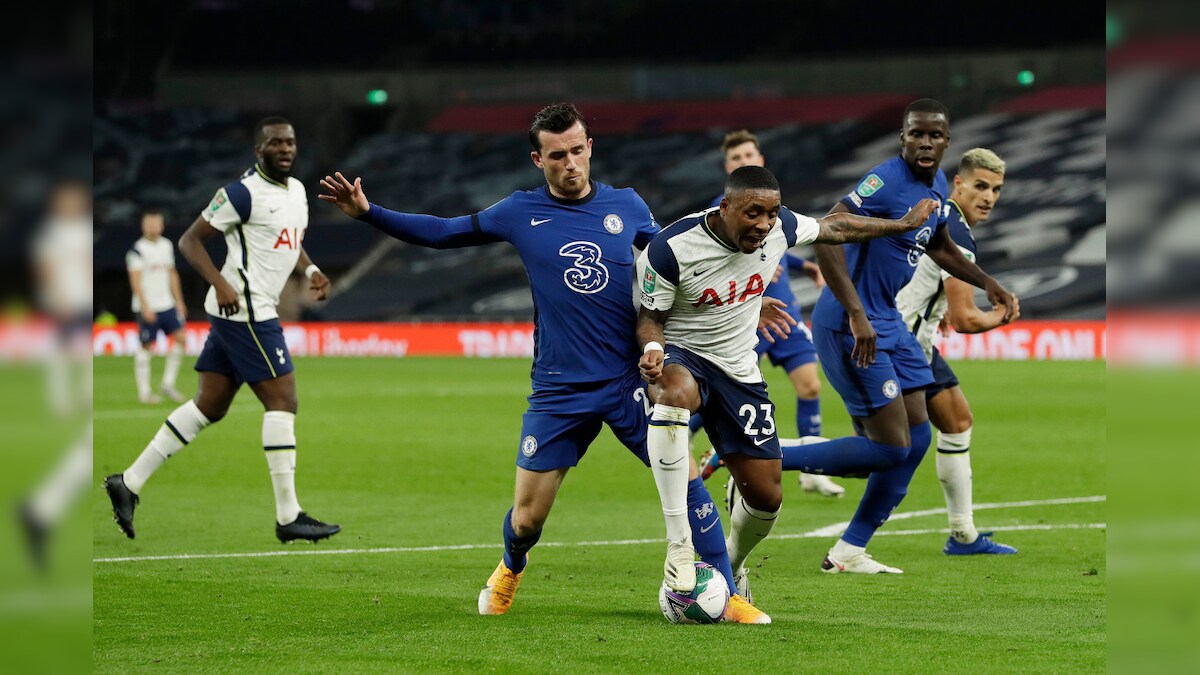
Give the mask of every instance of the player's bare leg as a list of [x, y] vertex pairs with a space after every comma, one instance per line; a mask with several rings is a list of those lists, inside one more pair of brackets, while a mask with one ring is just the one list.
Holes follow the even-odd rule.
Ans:
[[940, 391], [927, 401], [929, 418], [938, 431], [936, 460], [938, 477], [946, 500], [950, 530], [950, 535], [942, 551], [948, 555], [1002, 554], [1014, 554], [1018, 551], [1013, 547], [990, 540], [990, 533], [980, 533], [974, 525], [972, 507], [972, 476], [969, 453], [973, 419], [969, 404], [960, 387], [955, 386]]
[[752, 596], [745, 562], [751, 552], [773, 529], [782, 504], [782, 469], [780, 460], [750, 457], [740, 453], [728, 455], [726, 463], [731, 475], [729, 502], [730, 510], [730, 531], [727, 542], [735, 579], [735, 587], [727, 619], [743, 623], [770, 624], [770, 617], [751, 605]]
[[[796, 393], [798, 407], [804, 402], [810, 402], [815, 406], [819, 406], [820, 386], [817, 363], [811, 362], [800, 365], [787, 373]], [[827, 476], [800, 472], [798, 481], [802, 491], [813, 492], [830, 497], [842, 497], [846, 489]], [[820, 418], [819, 407], [816, 407], [815, 420], [809, 420], [810, 428], [814, 433], [820, 431]], [[801, 427], [800, 438], [810, 435]], [[820, 437], [819, 432], [812, 435]]]
[[504, 556], [479, 594], [478, 609], [481, 615], [498, 615], [506, 613], [510, 608], [524, 571], [529, 549], [535, 545], [552, 508], [557, 494], [568, 471], [568, 467], [547, 471], [532, 471], [517, 466], [513, 507], [506, 516], [505, 525], [506, 552]]
[[239, 387], [233, 379], [218, 373], [201, 371], [199, 375], [199, 387], [194, 399], [186, 402], [170, 413], [154, 437], [131, 466], [122, 473], [109, 475], [103, 483], [112, 503], [115, 521], [128, 538], [134, 538], [133, 516], [140, 499], [139, 495], [148, 478], [171, 457], [192, 441], [201, 430], [224, 417]]
[[650, 398], [655, 402], [647, 434], [647, 446], [649, 459], [659, 495], [666, 526], [667, 552], [664, 568], [664, 578], [669, 589], [680, 593], [690, 593], [695, 587], [695, 550], [687, 513], [687, 486], [691, 472], [688, 423], [692, 414], [701, 407], [700, 389], [689, 370], [681, 366], [672, 364], [664, 367], [662, 379], [649, 388]]
[[288, 373], [279, 377], [251, 384], [250, 387], [263, 405], [262, 443], [273, 486], [276, 506], [276, 536], [283, 543], [298, 539], [318, 541], [339, 533], [340, 526], [319, 521], [304, 512], [299, 503], [295, 488], [296, 446], [295, 419], [298, 408], [294, 373]]

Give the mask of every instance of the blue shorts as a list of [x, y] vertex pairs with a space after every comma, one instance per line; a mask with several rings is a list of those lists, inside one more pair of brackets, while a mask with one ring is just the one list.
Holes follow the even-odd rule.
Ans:
[[243, 382], [252, 384], [281, 377], [294, 371], [294, 366], [286, 345], [281, 325], [278, 319], [249, 323], [228, 320], [209, 315], [210, 332], [195, 365], [195, 371], [220, 373], [229, 377], [240, 386]]
[[173, 308], [156, 313], [156, 320], [152, 323], [147, 323], [139, 311], [137, 320], [140, 342], [144, 345], [154, 342], [159, 331], [168, 336], [172, 335], [183, 328], [177, 309]]
[[825, 374], [842, 399], [849, 413], [856, 417], [868, 417], [902, 395], [928, 387], [934, 381], [930, 367], [918, 342], [901, 320], [871, 321], [877, 333], [875, 363], [865, 368], [858, 367], [852, 357], [855, 337], [849, 332], [814, 324], [814, 342]]
[[799, 317], [798, 312], [789, 307], [789, 313], [797, 320], [797, 324], [786, 339], [776, 338], [775, 342], [771, 343], [761, 337], [755, 351], [760, 357], [764, 354], [768, 355], [771, 365], [782, 368], [785, 372], [790, 373], [797, 368], [817, 360], [817, 353], [812, 338], [812, 333]]
[[640, 374], [635, 363], [623, 377], [592, 383], [559, 383], [533, 382], [533, 393], [528, 397], [529, 407], [522, 419], [521, 438], [517, 455], [517, 466], [530, 471], [546, 471], [576, 466], [600, 432], [603, 424], [607, 424], [618, 440], [645, 464], [649, 466], [646, 442], [650, 403]]
[[932, 359], [930, 364], [934, 381], [925, 391], [926, 401], [945, 390], [959, 386], [959, 380], [949, 365], [940, 354], [935, 346], [932, 351]]
[[782, 454], [774, 418], [774, 406], [768, 397], [765, 382], [749, 384], [736, 381], [711, 362], [683, 348], [669, 344], [665, 348], [667, 356], [665, 366], [676, 364], [688, 369], [699, 386], [701, 395], [701, 407], [699, 411], [704, 421], [704, 428], [719, 456], [741, 453], [751, 457], [769, 459], [782, 459]]

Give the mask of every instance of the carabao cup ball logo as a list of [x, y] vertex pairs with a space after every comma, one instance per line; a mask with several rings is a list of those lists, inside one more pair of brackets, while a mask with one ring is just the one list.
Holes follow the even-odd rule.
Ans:
[[926, 226], [919, 230], [915, 237], [914, 247], [908, 253], [908, 263], [915, 268], [926, 249], [932, 233], [932, 228]]
[[602, 252], [600, 247], [592, 242], [582, 241], [576, 241], [565, 245], [560, 249], [559, 254], [565, 257], [575, 258], [572, 266], [567, 268], [564, 273], [564, 282], [574, 291], [585, 294], [593, 294], [605, 288], [609, 280], [609, 272], [606, 266], [601, 262]]
[[617, 214], [609, 214], [604, 217], [603, 224], [608, 232], [612, 234], [618, 234], [623, 231], [623, 221]]
[[538, 444], [536, 437], [532, 435], [528, 435], [523, 438], [521, 445], [521, 452], [526, 457], [532, 457], [537, 452]]

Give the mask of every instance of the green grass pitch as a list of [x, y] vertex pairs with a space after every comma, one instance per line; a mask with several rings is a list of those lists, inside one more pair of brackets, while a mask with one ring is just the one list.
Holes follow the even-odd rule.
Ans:
[[[1021, 549], [1018, 556], [951, 559], [943, 555], [945, 514], [908, 517], [902, 514], [944, 506], [931, 451], [895, 517], [869, 547], [877, 559], [906, 569], [902, 577], [823, 576], [818, 563], [836, 537], [803, 535], [850, 519], [865, 482], [848, 479], [846, 497], [832, 500], [799, 491], [795, 474], [785, 474], [785, 507], [772, 537], [752, 556], [755, 601], [775, 619], [771, 626], [672, 626], [658, 611], [663, 525], [652, 477], [606, 430], [565, 483], [509, 615], [478, 617], [476, 596], [501, 554], [501, 519], [511, 503], [520, 421], [529, 387], [527, 360], [299, 358], [298, 487], [306, 511], [343, 526], [343, 533], [324, 543], [282, 546], [274, 540], [272, 493], [260, 441], [261, 407], [245, 388], [228, 415], [163, 467], [144, 488], [133, 542], [118, 532], [99, 481], [131, 463], [172, 407], [137, 405], [131, 359], [95, 359], [95, 485], [90, 496], [93, 537], [93, 663], [96, 671], [255, 672], [478, 671], [521, 672], [777, 672], [1100, 671], [1106, 666], [1105, 551], [1106, 504], [1101, 500], [1027, 505], [1004, 504], [1105, 495], [1105, 369], [1103, 363], [965, 362], [954, 363], [976, 415], [973, 455], [976, 503], [1001, 505], [976, 511], [976, 524]], [[781, 370], [766, 367], [781, 433], [794, 428], [794, 398]], [[363, 549], [351, 554], [109, 561], [104, 558], [265, 552], [320, 553], [340, 549]], [[823, 402], [826, 436], [844, 435], [851, 429], [838, 395], [827, 385]], [[194, 391], [195, 372], [184, 370], [180, 389]], [[720, 503], [726, 473], [708, 484]]]

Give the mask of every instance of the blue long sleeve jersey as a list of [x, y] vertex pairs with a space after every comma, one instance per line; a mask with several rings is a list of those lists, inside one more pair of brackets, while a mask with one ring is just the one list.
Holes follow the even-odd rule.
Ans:
[[472, 246], [502, 241], [512, 244], [521, 256], [529, 281], [535, 307], [535, 354], [531, 376], [534, 381], [553, 383], [582, 383], [603, 381], [621, 376], [637, 363], [639, 355], [635, 332], [636, 316], [632, 289], [635, 260], [634, 248], [643, 249], [660, 229], [643, 199], [631, 188], [620, 189], [593, 181], [588, 195], [578, 200], [559, 199], [544, 185], [529, 191], [518, 191], [477, 214], [448, 218], [395, 212], [374, 204], [360, 219], [391, 236], [411, 244], [440, 249]]

